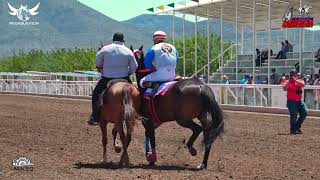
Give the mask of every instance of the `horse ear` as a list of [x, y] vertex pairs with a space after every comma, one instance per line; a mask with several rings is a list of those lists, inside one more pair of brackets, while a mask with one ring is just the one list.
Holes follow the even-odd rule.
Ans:
[[129, 49], [133, 52], [134, 51], [132, 45], [129, 47], [131, 48]]
[[141, 52], [143, 48], [143, 47], [143, 43], [139, 49]]

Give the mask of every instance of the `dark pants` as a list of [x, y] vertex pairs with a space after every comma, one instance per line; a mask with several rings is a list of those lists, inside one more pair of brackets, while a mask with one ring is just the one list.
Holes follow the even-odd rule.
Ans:
[[279, 51], [279, 52], [275, 59], [286, 59], [286, 53], [282, 51]]
[[93, 121], [98, 122], [99, 120], [99, 100], [100, 96], [104, 89], [106, 89], [109, 81], [115, 79], [124, 79], [128, 81], [130, 83], [132, 83], [129, 77], [117, 78], [110, 78], [102, 77], [97, 84], [92, 94], [92, 112], [91, 119], [92, 117]]
[[[307, 110], [306, 106], [304, 102], [291, 101], [287, 101], [287, 105], [290, 115], [290, 129], [294, 131], [301, 128], [302, 123], [303, 123], [306, 118], [307, 114]], [[298, 113], [300, 114], [299, 118], [297, 120]]]

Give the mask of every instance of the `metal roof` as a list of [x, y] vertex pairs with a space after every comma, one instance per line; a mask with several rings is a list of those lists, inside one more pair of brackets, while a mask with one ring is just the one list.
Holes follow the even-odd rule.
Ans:
[[[252, 28], [253, 26], [253, 12], [254, 0], [200, 0], [199, 3], [190, 2], [185, 5], [179, 5], [174, 8], [175, 12], [185, 13], [187, 14], [194, 15], [196, 11], [197, 16], [203, 17], [207, 17], [217, 19], [221, 19], [221, 13], [222, 11], [222, 19], [227, 22], [236, 23], [236, 5], [237, 3], [238, 19], [238, 23], [241, 24], [246, 25]], [[282, 25], [282, 19], [289, 5], [294, 7], [294, 16], [298, 16], [298, 9], [300, 6], [300, 0], [271, 0], [271, 29], [280, 29]], [[269, 5], [269, 0], [256, 0], [255, 7], [256, 30], [268, 30]], [[314, 21], [316, 25], [320, 24], [320, 0], [303, 0], [301, 5], [308, 5], [312, 7], [309, 12], [309, 16], [314, 17]], [[171, 13], [173, 9], [156, 13], [157, 14], [162, 14]]]

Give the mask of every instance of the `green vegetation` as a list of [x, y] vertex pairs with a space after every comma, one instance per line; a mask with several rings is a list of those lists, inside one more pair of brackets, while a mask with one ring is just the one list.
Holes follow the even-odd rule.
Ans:
[[21, 52], [10, 57], [4, 59], [0, 61], [0, 71], [9, 72], [37, 71], [58, 72], [71, 72], [75, 70], [91, 70], [95, 68], [95, 51], [91, 49], [76, 49], [72, 50], [68, 49], [61, 49], [57, 50], [54, 50], [50, 52], [46, 52], [39, 50], [33, 50], [27, 53]]
[[[208, 39], [206, 34], [202, 34], [198, 33], [197, 38], [197, 68], [198, 70], [206, 65], [208, 61], [207, 60], [208, 53], [207, 51], [208, 43]], [[195, 48], [194, 50], [195, 44], [195, 37], [185, 38], [186, 46], [186, 75], [189, 76], [193, 75], [195, 72]], [[217, 57], [221, 53], [220, 43], [221, 45], [221, 40], [219, 36], [213, 33], [210, 33], [210, 61]], [[179, 54], [179, 63], [177, 67], [177, 74], [183, 75], [183, 60], [184, 62], [183, 53], [183, 40], [176, 40], [175, 43], [176, 48]], [[210, 77], [212, 72], [216, 72], [219, 67], [220, 58], [218, 58], [210, 64]], [[224, 62], [231, 59], [231, 49], [224, 53]], [[205, 70], [198, 73], [198, 75], [207, 75], [207, 67]], [[224, 43], [224, 49], [230, 48], [231, 43], [227, 42], [229, 43]], [[169, 42], [173, 42], [170, 39]]]
[[[96, 51], [92, 49], [79, 49], [77, 48], [72, 50], [68, 49], [60, 49], [49, 52], [45, 52], [40, 50], [33, 50], [27, 53], [20, 52], [4, 59], [0, 60], [0, 71], [9, 72], [37, 71], [60, 72], [71, 72], [75, 70], [91, 70], [95, 68], [95, 57]], [[197, 39], [197, 51], [198, 57], [197, 66], [198, 70], [207, 64], [207, 36], [205, 35], [198, 34]], [[186, 39], [186, 75], [190, 76], [194, 74], [194, 46], [195, 38], [191, 37]], [[220, 54], [220, 38], [214, 34], [210, 34], [210, 59], [212, 60]], [[177, 69], [177, 74], [183, 75], [183, 40], [176, 40], [175, 44], [179, 54], [179, 63]], [[210, 64], [211, 73], [216, 71], [219, 65], [220, 58], [218, 58]], [[230, 59], [230, 50], [223, 55], [226, 60]], [[229, 47], [231, 43], [225, 43], [224, 49]], [[206, 69], [197, 74], [207, 74]]]

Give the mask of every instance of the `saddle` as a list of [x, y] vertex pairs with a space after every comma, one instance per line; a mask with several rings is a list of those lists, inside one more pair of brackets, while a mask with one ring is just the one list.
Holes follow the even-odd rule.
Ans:
[[146, 82], [145, 87], [147, 88], [144, 94], [144, 97], [148, 99], [152, 99], [157, 96], [160, 95], [164, 95], [178, 82], [176, 81], [171, 81], [169, 82]]
[[[106, 91], [108, 91], [111, 86], [115, 84], [120, 82], [124, 82], [129, 83], [129, 81], [125, 79], [110, 79], [107, 84], [105, 89], [103, 91], [99, 96], [99, 107], [101, 107], [102, 107], [103, 103], [103, 99]], [[98, 109], [98, 113], [100, 113], [100, 108]]]
[[148, 89], [144, 92], [144, 96], [143, 96], [146, 101], [149, 111], [151, 115], [151, 119], [153, 123], [153, 126], [156, 127], [160, 126], [162, 123], [162, 121], [158, 118], [154, 102], [155, 97], [159, 95], [162, 96], [163, 96], [178, 82], [176, 81], [172, 81], [168, 82], [146, 82], [144, 86]]

